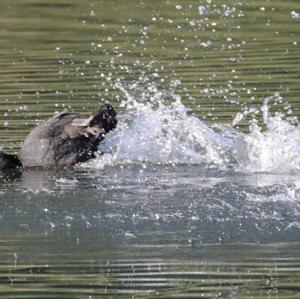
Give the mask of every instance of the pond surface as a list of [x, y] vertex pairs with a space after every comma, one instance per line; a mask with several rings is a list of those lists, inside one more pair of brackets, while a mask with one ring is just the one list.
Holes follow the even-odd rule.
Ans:
[[98, 158], [70, 169], [27, 169], [0, 174], [0, 297], [9, 298], [300, 298], [300, 133], [298, 125], [300, 90], [300, 1], [277, 1], [208, 0], [190, 1], [112, 1], [70, 0], [52, 1], [30, 0], [2, 0], [0, 5], [0, 144], [6, 152], [17, 152], [31, 127], [64, 109], [72, 109], [87, 115], [102, 103], [111, 102], [119, 113], [119, 125], [100, 146]]

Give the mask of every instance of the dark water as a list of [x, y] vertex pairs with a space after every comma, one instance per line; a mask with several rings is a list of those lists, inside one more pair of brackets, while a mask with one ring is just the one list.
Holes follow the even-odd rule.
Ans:
[[70, 169], [34, 169], [0, 174], [0, 296], [4, 298], [277, 298], [300, 298], [300, 175], [299, 129], [294, 118], [299, 116], [300, 1], [139, 1], [74, 1], [3, 0], [0, 5], [0, 144], [7, 152], [17, 152], [28, 131], [37, 123], [66, 108], [87, 114], [101, 103], [111, 102], [119, 112], [119, 129], [108, 136], [101, 149], [106, 154], [87, 164]]
[[104, 170], [69, 170], [53, 172], [35, 170], [27, 171], [8, 183], [4, 182], [0, 196], [1, 204], [0, 220], [1, 226], [1, 295], [6, 298], [116, 298], [120, 297], [181, 298], [297, 298], [299, 294], [299, 222], [298, 177], [283, 175], [246, 175], [199, 170], [199, 166], [154, 166], [127, 165], [110, 167]]

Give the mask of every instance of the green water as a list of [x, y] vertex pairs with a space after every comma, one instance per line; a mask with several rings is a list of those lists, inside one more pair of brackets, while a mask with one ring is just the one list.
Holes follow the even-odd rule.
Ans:
[[[299, 244], [281, 244], [264, 246], [254, 245], [215, 245], [195, 247], [183, 246], [140, 246], [129, 244], [121, 246], [114, 244], [88, 243], [83, 239], [84, 245], [70, 237], [56, 238], [41, 236], [36, 240], [27, 235], [14, 237], [9, 249], [18, 253], [7, 255], [1, 254], [1, 280], [3, 285], [1, 289], [1, 295], [6, 298], [146, 298], [281, 298], [299, 298]], [[25, 253], [22, 248], [24, 244], [31, 249], [34, 244], [34, 250]], [[1, 243], [1, 253], [4, 248]]]
[[[0, 125], [1, 143], [8, 148], [18, 148], [25, 135], [37, 120], [43, 119], [66, 107], [70, 107], [79, 111], [89, 111], [102, 102], [108, 101], [118, 105], [120, 95], [114, 87], [117, 78], [126, 82], [131, 82], [145, 76], [163, 87], [169, 88], [171, 80], [179, 79], [182, 83], [176, 92], [181, 95], [184, 103], [200, 116], [209, 117], [212, 121], [231, 122], [234, 115], [246, 105], [259, 105], [264, 97], [279, 92], [282, 97], [291, 104], [295, 115], [299, 115], [299, 108], [297, 104], [299, 100], [299, 20], [292, 17], [291, 12], [300, 10], [299, 1], [214, 1], [210, 3], [206, 1], [38, 1], [10, 1], [2, 0], [0, 6], [0, 81]], [[199, 15], [199, 6], [205, 7], [203, 15]]]
[[[287, 298], [300, 298], [300, 273], [299, 190], [291, 197], [289, 187], [299, 185], [299, 177], [224, 174], [220, 172], [207, 174], [189, 165], [177, 169], [155, 167], [143, 176], [141, 165], [124, 169], [118, 166], [96, 171], [77, 169], [60, 172], [28, 171], [8, 178], [0, 175], [0, 298]], [[125, 110], [120, 104], [125, 95], [117, 88], [117, 82], [127, 86], [137, 85], [132, 91], [144, 100], [142, 91], [149, 81], [160, 90], [166, 90], [181, 96], [182, 103], [196, 115], [211, 123], [231, 123], [237, 113], [251, 107], [260, 107], [265, 97], [279, 93], [283, 100], [271, 105], [271, 110], [300, 117], [300, 15], [300, 2], [296, 0], [277, 1], [255, 0], [144, 1], [68, 0], [1, 0], [0, 5], [0, 145], [8, 152], [17, 152], [26, 135], [35, 124], [66, 108], [87, 114], [104, 102], [111, 102], [120, 114]], [[240, 124], [241, 130], [247, 130], [248, 118]], [[257, 201], [244, 200], [249, 192]], [[293, 199], [285, 202], [278, 199], [287, 195]]]

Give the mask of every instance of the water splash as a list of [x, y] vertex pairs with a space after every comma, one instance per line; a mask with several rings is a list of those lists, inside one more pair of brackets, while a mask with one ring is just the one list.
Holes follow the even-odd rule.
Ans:
[[299, 13], [295, 11], [291, 11], [290, 14], [291, 15], [293, 19], [298, 20], [300, 20], [300, 13]]
[[[171, 91], [161, 91], [153, 84], [148, 82], [145, 87], [135, 83], [129, 86], [117, 83], [116, 87], [122, 92], [125, 98], [121, 105], [124, 109], [124, 113], [120, 117], [118, 129], [110, 135], [101, 146], [101, 150], [106, 155], [101, 155], [96, 159], [84, 165], [85, 167], [102, 168], [108, 165], [116, 165], [130, 163], [143, 163], [168, 164], [198, 164], [206, 168], [229, 169], [247, 173], [260, 172], [277, 172], [281, 173], [300, 170], [300, 133], [295, 118], [287, 118], [281, 113], [270, 114], [269, 107], [271, 101], [283, 101], [278, 94], [265, 99], [261, 109], [253, 108], [238, 114], [232, 124], [237, 125], [246, 115], [253, 114], [253, 118], [249, 125], [250, 133], [246, 134], [234, 129], [234, 126], [210, 126], [194, 115], [182, 104], [180, 96], [176, 95], [174, 91], [176, 87], [181, 82], [175, 81], [171, 84]], [[263, 127], [259, 126], [256, 115], [262, 113]]]
[[100, 167], [104, 165], [115, 163], [131, 163], [140, 162], [166, 164], [182, 164], [180, 163], [204, 164], [208, 167], [216, 167], [223, 168], [227, 166], [229, 157], [228, 150], [231, 146], [231, 140], [217, 133], [204, 122], [197, 117], [189, 114], [188, 110], [181, 102], [181, 98], [170, 91], [159, 91], [155, 86], [150, 84], [142, 93], [137, 93], [137, 87], [126, 88], [122, 85], [118, 83], [117, 87], [125, 95], [126, 99], [122, 102], [125, 112], [120, 118], [120, 123], [117, 130], [100, 148], [105, 152], [110, 151], [111, 154], [102, 156], [88, 164], [89, 166]]
[[233, 150], [237, 160], [238, 160], [238, 169], [247, 172], [272, 172], [281, 173], [300, 170], [300, 133], [296, 118], [290, 117], [286, 118], [284, 114], [280, 113], [271, 114], [269, 110], [269, 105], [271, 101], [275, 101], [282, 100], [279, 95], [275, 94], [276, 95], [264, 99], [263, 105], [261, 108], [263, 123], [265, 127], [264, 131], [259, 125], [256, 118], [253, 119], [250, 124], [250, 133], [246, 134], [238, 133], [233, 143]]

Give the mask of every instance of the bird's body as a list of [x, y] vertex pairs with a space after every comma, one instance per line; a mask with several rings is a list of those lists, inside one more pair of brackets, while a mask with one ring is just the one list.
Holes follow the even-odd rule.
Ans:
[[26, 138], [19, 154], [19, 158], [23, 166], [29, 167], [34, 166], [49, 166], [72, 165], [76, 163], [85, 161], [93, 157], [99, 143], [104, 138], [90, 133], [87, 126], [79, 126], [74, 124], [80, 120], [84, 121], [83, 117], [77, 114], [65, 112], [63, 112], [34, 128]]
[[53, 166], [70, 166], [79, 162], [83, 162], [94, 157], [100, 142], [104, 139], [104, 135], [116, 127], [117, 122], [116, 117], [116, 113], [111, 105], [105, 104], [98, 109], [95, 113], [88, 118], [84, 118], [82, 115], [66, 111], [59, 113], [48, 120], [40, 124], [33, 129], [26, 138], [19, 153], [18, 157], [23, 167], [31, 167], [40, 166], [44, 167]]
[[116, 127], [116, 114], [112, 106], [105, 104], [90, 117], [86, 118], [79, 114], [64, 111], [34, 128], [26, 138], [19, 154], [19, 158], [23, 166], [60, 166], [62, 165], [69, 166], [79, 162], [83, 162], [91, 158], [93, 158], [99, 144], [104, 138], [104, 134]]

